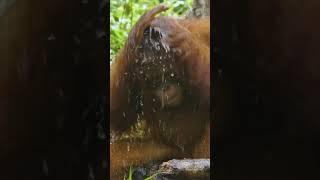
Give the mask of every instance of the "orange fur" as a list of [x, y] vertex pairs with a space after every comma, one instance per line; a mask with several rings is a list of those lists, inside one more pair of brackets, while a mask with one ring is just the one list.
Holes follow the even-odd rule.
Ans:
[[[145, 142], [114, 142], [110, 144], [111, 154], [111, 177], [116, 178], [123, 178], [121, 169], [129, 165], [136, 165], [145, 163], [151, 160], [164, 160], [172, 158], [183, 157], [187, 158], [198, 157], [206, 158], [210, 157], [210, 91], [210, 29], [209, 18], [203, 19], [184, 19], [178, 20], [171, 17], [155, 17], [155, 15], [167, 9], [164, 5], [159, 5], [142, 16], [133, 28], [130, 33], [124, 48], [120, 51], [116, 59], [111, 66], [110, 73], [110, 118], [112, 131], [124, 132], [136, 122], [138, 114], [147, 120], [147, 127], [151, 129], [152, 140]], [[154, 81], [161, 73], [161, 60], [143, 62], [139, 58], [139, 48], [145, 39], [143, 32], [150, 27], [162, 33], [162, 43], [169, 45], [171, 51], [167, 52], [160, 51], [158, 52], [153, 52], [157, 57], [168, 55], [173, 58], [166, 61], [162, 65], [166, 67], [173, 67], [170, 70], [176, 74], [187, 93], [184, 98], [184, 102], [178, 108], [169, 110], [154, 111], [155, 105], [152, 100], [152, 90], [148, 89], [147, 77]], [[143, 93], [143, 100], [142, 113], [137, 113], [134, 106], [135, 97], [135, 93]], [[159, 121], [165, 121], [166, 128], [159, 127]], [[170, 137], [168, 134], [170, 130], [174, 130]], [[147, 53], [144, 47], [141, 53]], [[125, 146], [130, 145], [129, 149]]]

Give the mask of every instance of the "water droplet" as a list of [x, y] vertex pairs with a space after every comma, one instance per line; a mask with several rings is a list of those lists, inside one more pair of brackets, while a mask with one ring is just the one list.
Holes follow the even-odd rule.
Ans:
[[64, 90], [61, 88], [59, 88], [58, 93], [60, 97], [64, 96]]
[[46, 175], [44, 176], [48, 176], [48, 165], [47, 160], [43, 160], [43, 165], [42, 167], [43, 173]]
[[48, 37], [48, 39], [49, 41], [54, 40], [56, 40], [56, 38], [54, 34], [50, 34]]
[[84, 4], [88, 4], [88, 0], [82, 0], [81, 3]]
[[79, 45], [81, 42], [80, 38], [76, 35], [73, 35], [73, 39], [76, 44]]

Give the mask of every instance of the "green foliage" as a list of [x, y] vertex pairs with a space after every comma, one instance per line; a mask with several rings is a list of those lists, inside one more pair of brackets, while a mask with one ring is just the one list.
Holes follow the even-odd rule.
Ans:
[[158, 174], [156, 174], [158, 173], [154, 174], [151, 176], [144, 179], [146, 180], [151, 180], [156, 178]]
[[159, 0], [110, 0], [110, 50], [111, 60], [115, 59], [115, 56], [118, 51], [124, 44], [128, 34], [132, 27], [141, 15], [148, 10], [152, 8], [162, 2], [169, 5], [170, 9], [162, 14], [170, 16], [181, 16], [191, 8], [192, 0], [165, 0], [167, 1]]
[[128, 179], [126, 180], [132, 180], [132, 176], [134, 171], [132, 171], [132, 167], [130, 166], [128, 177]]

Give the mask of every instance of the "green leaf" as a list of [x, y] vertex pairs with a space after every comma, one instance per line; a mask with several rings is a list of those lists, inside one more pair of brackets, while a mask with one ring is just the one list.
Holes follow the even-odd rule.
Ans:
[[149, 177], [144, 179], [145, 180], [150, 180], [154, 178], [159, 174], [157, 173], [155, 174], [153, 174], [153, 175]]

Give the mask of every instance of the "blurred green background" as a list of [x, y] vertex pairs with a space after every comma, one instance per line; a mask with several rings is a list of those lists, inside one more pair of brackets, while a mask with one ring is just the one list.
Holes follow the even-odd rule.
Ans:
[[128, 34], [131, 28], [142, 14], [160, 3], [166, 3], [171, 8], [162, 15], [176, 16], [180, 16], [191, 10], [192, 4], [192, 0], [165, 0], [167, 1], [161, 0], [111, 0], [110, 3], [110, 60], [114, 59], [118, 51], [124, 44]]

